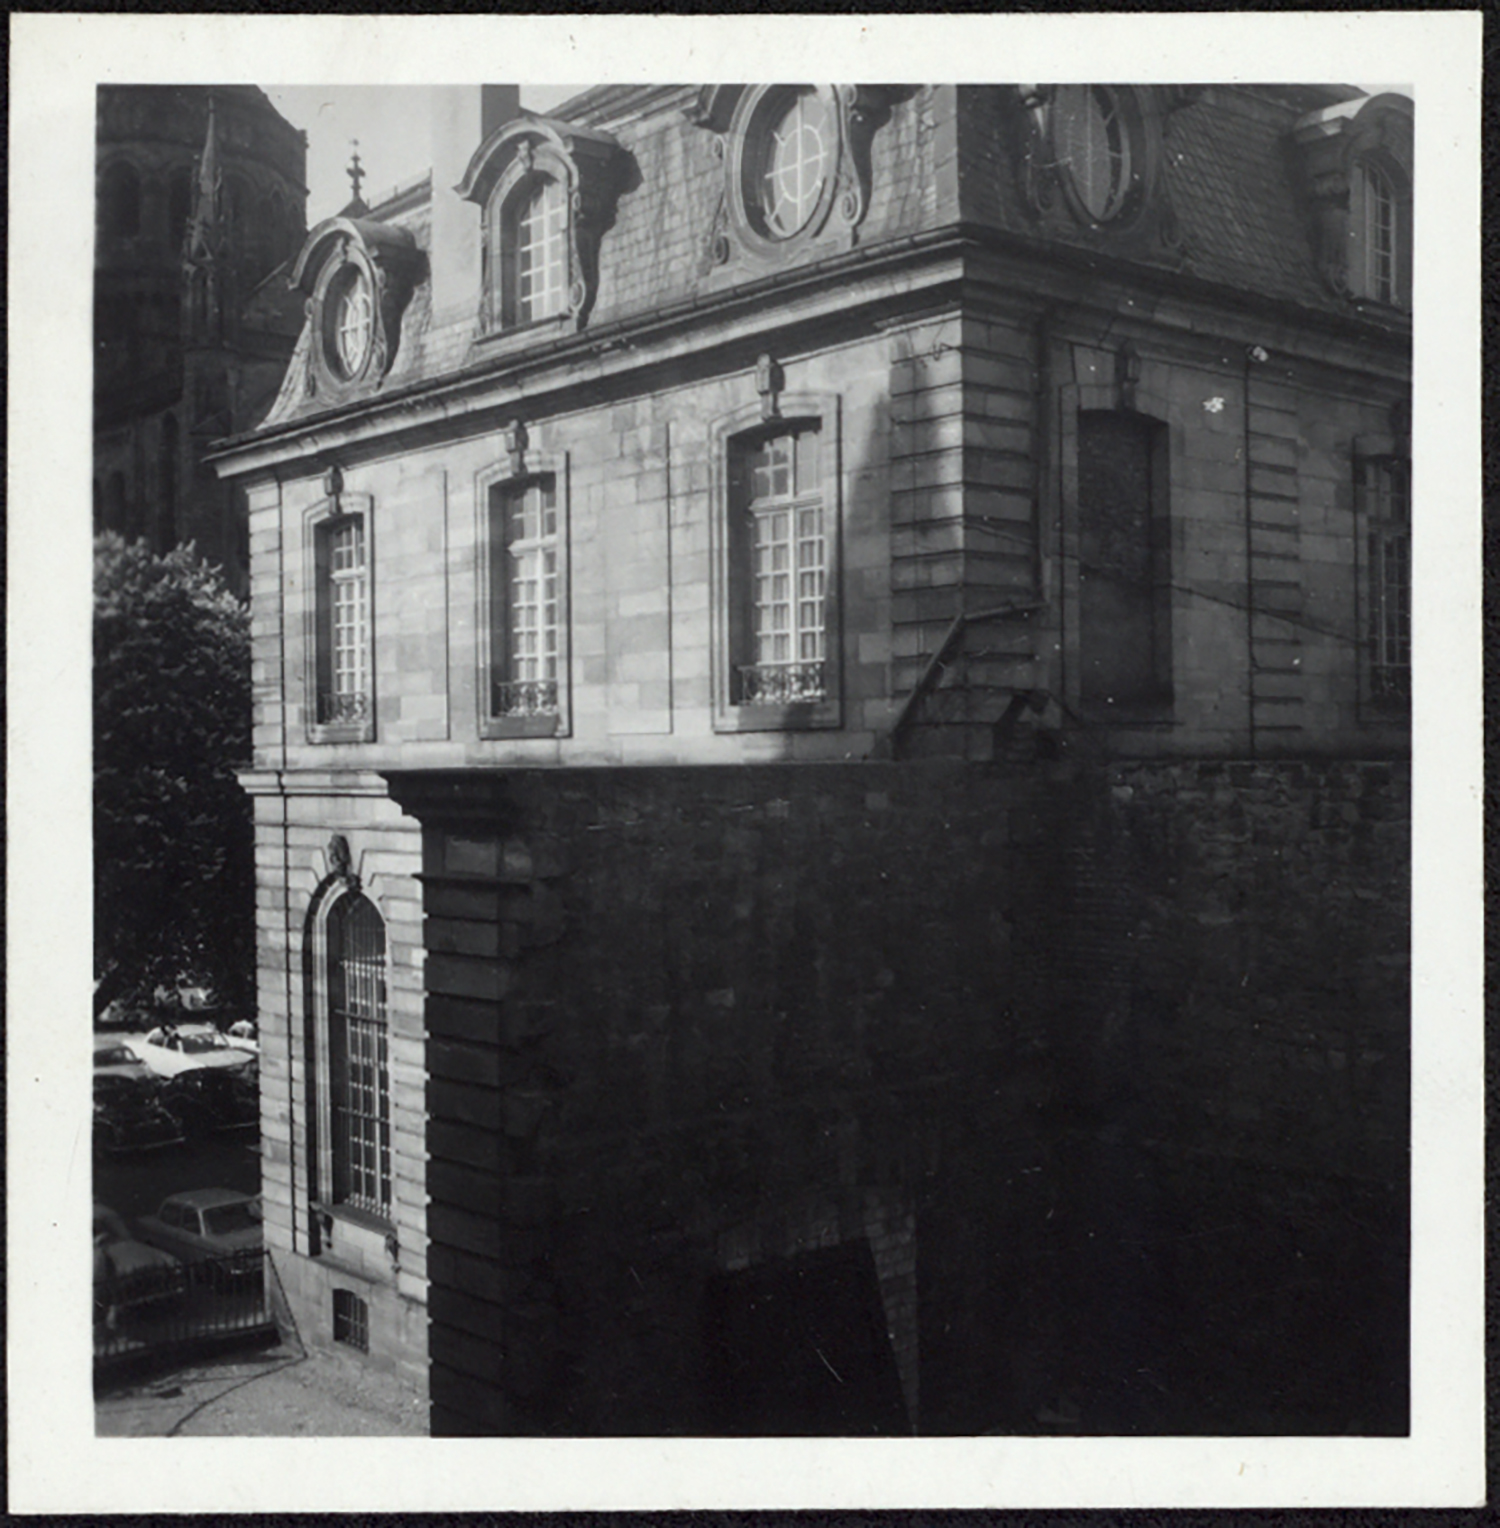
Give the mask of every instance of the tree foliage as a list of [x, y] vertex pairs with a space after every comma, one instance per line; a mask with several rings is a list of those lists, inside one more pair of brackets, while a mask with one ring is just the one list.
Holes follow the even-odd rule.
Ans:
[[190, 546], [155, 556], [145, 544], [106, 534], [96, 538], [94, 574], [94, 900], [96, 1011], [117, 996], [132, 997], [185, 982], [213, 987], [227, 1003], [242, 1007], [253, 1000], [254, 880], [252, 811], [233, 771], [250, 759], [251, 708], [248, 612]]

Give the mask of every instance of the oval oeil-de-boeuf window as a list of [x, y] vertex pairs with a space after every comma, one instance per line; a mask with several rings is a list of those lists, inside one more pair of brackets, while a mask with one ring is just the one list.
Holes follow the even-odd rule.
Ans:
[[1055, 159], [1066, 175], [1083, 212], [1093, 221], [1101, 224], [1120, 215], [1129, 201], [1136, 171], [1130, 126], [1118, 93], [1106, 86], [1057, 86], [1052, 105], [1052, 134]]
[[331, 291], [330, 336], [332, 343], [332, 359], [338, 372], [346, 379], [357, 377], [368, 359], [372, 335], [372, 306], [368, 285], [362, 272], [348, 268], [335, 282]]
[[789, 239], [805, 228], [814, 215], [834, 161], [834, 124], [828, 102], [814, 87], [789, 87], [766, 96], [751, 128], [745, 191], [747, 205], [757, 210], [765, 232], [770, 238]]

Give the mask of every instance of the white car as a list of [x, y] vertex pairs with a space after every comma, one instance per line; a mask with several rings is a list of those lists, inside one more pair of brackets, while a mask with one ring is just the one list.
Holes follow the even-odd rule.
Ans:
[[258, 1056], [259, 1050], [257, 1021], [246, 1019], [231, 1024], [225, 1032], [232, 1046], [249, 1054]]
[[156, 1074], [167, 1077], [198, 1068], [228, 1068], [245, 1066], [253, 1059], [245, 1050], [237, 1048], [213, 1026], [204, 1024], [161, 1025], [131, 1044], [142, 1061]]

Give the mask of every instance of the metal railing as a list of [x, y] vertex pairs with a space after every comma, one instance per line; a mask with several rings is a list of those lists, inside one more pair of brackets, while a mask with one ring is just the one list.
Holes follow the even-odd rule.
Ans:
[[254, 1249], [200, 1261], [99, 1278], [94, 1283], [93, 1346], [95, 1366], [154, 1356], [204, 1342], [264, 1336], [277, 1330], [269, 1293], [274, 1275], [266, 1250]]
[[326, 725], [363, 723], [369, 719], [369, 695], [364, 692], [321, 692], [318, 698], [318, 723]]
[[735, 704], [748, 706], [789, 704], [822, 701], [826, 696], [825, 666], [823, 661], [811, 661], [737, 666]]
[[559, 688], [557, 680], [529, 680], [525, 681], [495, 681], [492, 686], [492, 714], [496, 716], [543, 716], [556, 714], [559, 708]]

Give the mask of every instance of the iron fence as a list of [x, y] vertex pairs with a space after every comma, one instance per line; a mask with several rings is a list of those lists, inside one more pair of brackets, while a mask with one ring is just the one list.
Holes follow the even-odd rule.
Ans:
[[274, 1334], [278, 1328], [271, 1300], [274, 1274], [267, 1251], [256, 1249], [179, 1265], [148, 1268], [96, 1279], [94, 1286], [93, 1343], [95, 1366], [159, 1355], [175, 1349], [242, 1338], [248, 1340]]

